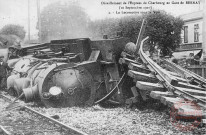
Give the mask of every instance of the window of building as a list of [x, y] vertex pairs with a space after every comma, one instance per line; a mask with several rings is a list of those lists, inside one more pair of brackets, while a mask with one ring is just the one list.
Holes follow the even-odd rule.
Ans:
[[199, 28], [199, 24], [195, 24], [194, 27], [194, 42], [199, 42], [199, 34], [198, 30]]
[[188, 26], [184, 26], [184, 43], [188, 43]]

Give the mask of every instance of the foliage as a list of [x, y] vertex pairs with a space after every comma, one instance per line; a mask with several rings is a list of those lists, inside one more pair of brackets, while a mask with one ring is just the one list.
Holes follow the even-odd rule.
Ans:
[[90, 37], [93, 38], [101, 38], [102, 40], [102, 36], [106, 34], [107, 35], [109, 36], [107, 37], [113, 37], [116, 33], [114, 32], [119, 31], [120, 27], [119, 29], [119, 23], [118, 25], [119, 19], [111, 18], [107, 18], [103, 20], [97, 20], [89, 23], [89, 24], [88, 28], [90, 33], [89, 34]]
[[135, 43], [137, 39], [141, 25], [143, 18], [146, 18], [147, 22], [147, 28], [146, 28], [144, 36], [149, 36], [150, 38], [150, 51], [154, 51], [155, 44], [156, 45], [158, 45], [161, 50], [162, 55], [168, 55], [178, 47], [181, 37], [180, 39], [181, 30], [183, 25], [183, 21], [179, 18], [176, 18], [169, 14], [168, 14], [164, 11], [155, 11], [150, 14], [142, 16], [128, 16], [121, 18], [117, 19], [111, 18], [112, 19], [98, 20], [92, 23], [93, 30], [91, 27], [92, 38], [93, 37], [99, 37], [100, 35], [107, 34], [108, 36], [114, 34], [114, 32], [118, 31], [122, 31], [123, 35], [124, 36], [130, 38], [131, 41]]
[[0, 31], [0, 34], [5, 35], [15, 35], [19, 37], [19, 38], [23, 40], [25, 37], [26, 31], [25, 33], [24, 27], [20, 26], [21, 25], [7, 24], [9, 25], [5, 25]]
[[[87, 35], [87, 26], [89, 19], [87, 15], [84, 11], [78, 4], [79, 3], [63, 3], [65, 4], [57, 3], [52, 3], [43, 9], [40, 16], [41, 18], [41, 37], [44, 42], [53, 39], [73, 38], [82, 37], [86, 35]], [[37, 25], [37, 29], [39, 29], [38, 26], [38, 22]]]
[[164, 11], [159, 11], [151, 12], [151, 14], [141, 15], [128, 16], [120, 18], [107, 18], [102, 20], [90, 21], [87, 15], [81, 7], [76, 3], [62, 4], [58, 3], [54, 3], [44, 8], [44, 9], [41, 13], [41, 25], [42, 37], [41, 37], [44, 42], [52, 39], [75, 38], [89, 37], [92, 38], [102, 38], [102, 36], [106, 34], [109, 37], [113, 37], [117, 31], [122, 31], [123, 36], [130, 38], [131, 42], [136, 42], [143, 18], [146, 18], [147, 22], [147, 27], [144, 36], [149, 36], [150, 43], [151, 43], [149, 47], [151, 52], [153, 51], [156, 44], [161, 50], [162, 55], [168, 55], [177, 48], [180, 42], [180, 38], [181, 30], [183, 25], [183, 21], [179, 18], [175, 18], [173, 15], [168, 14]]
[[170, 15], [163, 11], [159, 11], [159, 12], [152, 13], [146, 16], [148, 24], [147, 25], [146, 33], [145, 34], [150, 37], [150, 42], [153, 43], [154, 43], [152, 47], [154, 47], [154, 45], [158, 45], [161, 50], [161, 52], [163, 56], [168, 55], [178, 47], [180, 43], [181, 37], [180, 38], [181, 33], [182, 25], [183, 27], [183, 22], [180, 18], [176, 18], [171, 15]]
[[6, 48], [13, 45], [20, 45], [22, 40], [17, 36], [15, 35], [4, 35], [0, 34], [0, 48]]

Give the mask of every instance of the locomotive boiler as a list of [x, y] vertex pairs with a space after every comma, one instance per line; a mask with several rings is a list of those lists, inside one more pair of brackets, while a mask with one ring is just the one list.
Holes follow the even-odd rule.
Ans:
[[110, 102], [120, 104], [124, 102], [124, 93], [122, 85], [123, 85], [124, 69], [118, 62], [120, 55], [129, 39], [120, 37], [111, 39], [91, 40], [88, 38], [73, 39], [57, 40], [53, 40], [49, 43], [24, 47], [22, 48], [21, 53], [22, 57], [16, 60], [11, 74], [7, 79], [7, 86], [9, 93], [10, 93], [16, 96], [21, 96], [26, 102], [33, 101], [41, 101], [46, 107], [64, 107], [92, 105], [95, 103], [100, 103], [109, 99]]

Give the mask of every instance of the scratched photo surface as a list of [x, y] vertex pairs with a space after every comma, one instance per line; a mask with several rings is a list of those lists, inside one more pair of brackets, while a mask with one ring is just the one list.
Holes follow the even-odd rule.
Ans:
[[206, 100], [206, 0], [200, 0], [5, 0], [0, 0], [0, 118], [0, 134], [37, 135], [65, 135], [69, 134], [88, 135], [121, 135], [174, 134], [206, 134], [206, 112], [205, 108]]

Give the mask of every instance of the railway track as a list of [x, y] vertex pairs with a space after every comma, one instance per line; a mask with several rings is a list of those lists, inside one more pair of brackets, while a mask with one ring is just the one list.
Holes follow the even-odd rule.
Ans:
[[[125, 52], [122, 53], [122, 57], [119, 62], [121, 64], [125, 64], [129, 67], [128, 74], [131, 78], [132, 77], [136, 85], [131, 88], [133, 95], [135, 96], [127, 100], [128, 105], [139, 102], [138, 101], [139, 96], [141, 95], [142, 99], [146, 101], [149, 99], [153, 99], [157, 100], [171, 108], [172, 114], [176, 115], [175, 117], [180, 115], [185, 117], [192, 117], [201, 122], [201, 124], [206, 122], [206, 110], [205, 112], [206, 106], [206, 80], [203, 78], [195, 74], [190, 71], [183, 68], [165, 59], [162, 59], [159, 65], [155, 62], [148, 56], [147, 56], [143, 50], [143, 46], [148, 39], [148, 37], [141, 41], [139, 52], [139, 56], [131, 55]], [[141, 62], [137, 61], [138, 57]]]
[[[33, 109], [27, 106], [17, 105], [16, 108], [12, 108], [13, 110], [18, 111], [22, 114], [22, 112], [20, 111], [26, 112], [28, 115], [30, 120], [34, 123], [34, 122], [32, 119], [39, 121], [37, 123], [41, 125], [42, 129], [34, 130], [33, 130], [29, 128], [31, 131], [25, 131], [29, 134], [35, 134], [31, 132], [39, 132], [45, 134], [49, 132], [49, 133], [56, 134], [63, 134], [68, 135], [66, 134], [77, 135], [85, 135], [87, 134], [77, 129], [66, 125], [49, 116], [43, 115], [45, 114], [40, 113]], [[16, 134], [12, 132], [12, 133], [8, 130], [6, 129], [9, 128], [9, 129], [13, 128], [13, 127], [9, 126], [0, 125], [0, 133], [3, 134], [7, 135]], [[13, 101], [8, 96], [1, 94], [0, 93], [0, 98], [7, 102], [11, 103]], [[28, 123], [25, 123], [23, 126], [23, 128], [29, 130], [25, 127], [27, 127]], [[14, 126], [14, 128], [20, 126], [21, 125], [14, 125]], [[16, 129], [13, 129], [13, 131], [16, 131]], [[6, 114], [9, 115], [13, 115], [11, 114]], [[3, 110], [2, 114], [4, 112]], [[20, 132], [23, 133], [23, 131]], [[25, 120], [20, 120], [23, 121]], [[43, 125], [45, 124], [46, 126]]]
[[[147, 101], [151, 99], [159, 102], [163, 104], [168, 106], [170, 111], [170, 120], [178, 129], [183, 130], [190, 130], [200, 125], [203, 126], [206, 122], [206, 79], [196, 74], [173, 63], [167, 59], [159, 59], [155, 62], [144, 52], [143, 47], [146, 44], [150, 44], [146, 41], [150, 38], [148, 37], [142, 40], [142, 37], [146, 27], [147, 21], [143, 20], [139, 35], [135, 46], [136, 50], [134, 52], [134, 45], [129, 45], [121, 54], [122, 58], [119, 59], [119, 63], [127, 65], [128, 69], [128, 74], [133, 80], [135, 84], [131, 89], [133, 96], [125, 101], [129, 108], [134, 104], [141, 104], [141, 100]], [[179, 124], [177, 120], [182, 120], [193, 121], [193, 123], [188, 126], [184, 126]]]

